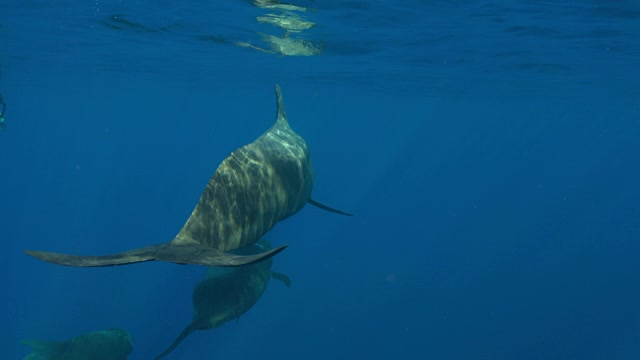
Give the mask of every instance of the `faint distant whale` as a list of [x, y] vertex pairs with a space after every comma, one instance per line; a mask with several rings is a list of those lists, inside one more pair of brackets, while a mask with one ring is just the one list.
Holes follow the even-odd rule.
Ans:
[[0, 105], [2, 108], [0, 111], [0, 130], [4, 130], [6, 127], [4, 115], [6, 110], [6, 103], [5, 103], [2, 95], [0, 93]]
[[[268, 283], [272, 277], [284, 282], [288, 288], [291, 284], [290, 279], [285, 275], [277, 273], [271, 271], [273, 259], [269, 259], [260, 263], [228, 269], [210, 268], [205, 278], [196, 284], [192, 294], [193, 310], [192, 322], [183, 330], [169, 347], [153, 360], [157, 360], [164, 357], [174, 350], [182, 341], [194, 331], [212, 329], [218, 327], [231, 320], [237, 319], [255, 305], [265, 291]], [[261, 241], [241, 250], [245, 253], [256, 253], [272, 247], [266, 240]]]
[[51, 263], [68, 266], [87, 267], [119, 265], [149, 261], [164, 261], [185, 264], [193, 264], [213, 266], [240, 266], [265, 259], [282, 251], [286, 245], [255, 255], [236, 255], [225, 252], [255, 243], [278, 222], [298, 212], [308, 203], [329, 211], [345, 215], [351, 214], [322, 205], [310, 198], [314, 179], [309, 149], [304, 139], [290, 128], [286, 115], [280, 87], [276, 84], [277, 115], [275, 124], [255, 141], [236, 150], [223, 160], [209, 181], [192, 213], [181, 230], [172, 241], [105, 256], [79, 256], [39, 251], [25, 251], [29, 255]]
[[65, 341], [31, 340], [22, 341], [23, 344], [31, 346], [33, 350], [23, 360], [126, 360], [133, 351], [130, 335], [127, 331], [120, 329], [111, 329], [86, 333]]

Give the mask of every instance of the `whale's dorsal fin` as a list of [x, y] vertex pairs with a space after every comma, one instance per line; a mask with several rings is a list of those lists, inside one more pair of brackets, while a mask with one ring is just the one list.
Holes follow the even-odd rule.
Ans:
[[283, 98], [281, 90], [279, 84], [276, 84], [275, 90], [276, 94], [276, 106], [277, 110], [276, 121], [276, 125], [287, 125], [288, 127], [288, 120], [286, 114]]

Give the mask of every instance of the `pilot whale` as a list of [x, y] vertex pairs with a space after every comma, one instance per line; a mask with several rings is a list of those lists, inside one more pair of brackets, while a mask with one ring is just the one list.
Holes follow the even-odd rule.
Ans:
[[297, 213], [308, 203], [325, 210], [344, 215], [352, 215], [346, 212], [329, 207], [311, 199], [314, 178], [309, 149], [304, 139], [291, 129], [286, 114], [280, 86], [275, 86], [277, 109], [275, 124], [253, 142], [234, 151], [220, 164], [207, 184], [195, 208], [183, 227], [172, 241], [130, 250], [115, 254], [99, 256], [80, 256], [32, 250], [24, 251], [29, 255], [44, 261], [60, 265], [82, 267], [112, 266], [151, 261], [156, 261], [213, 266], [240, 266], [266, 259], [284, 250], [285, 245], [258, 254], [240, 255], [228, 253], [229, 251], [253, 244], [279, 222]]
[[[159, 360], [170, 353], [187, 337], [194, 331], [211, 329], [219, 327], [225, 323], [234, 319], [238, 319], [255, 305], [264, 293], [271, 278], [282, 281], [287, 287], [291, 287], [291, 281], [287, 275], [271, 271], [273, 260], [269, 259], [262, 262], [241, 267], [227, 268], [213, 267], [209, 268], [204, 279], [197, 283], [192, 293], [193, 315], [191, 323], [185, 327], [171, 345], [153, 360]], [[245, 248], [237, 250], [246, 253], [252, 253], [271, 248], [271, 244], [265, 240], [260, 241]]]
[[34, 340], [25, 340], [21, 343], [32, 347], [32, 352], [25, 356], [22, 360], [80, 360], [84, 359], [99, 360], [126, 360], [133, 350], [130, 334], [125, 330], [116, 328], [106, 330], [96, 331], [83, 334], [64, 341]]

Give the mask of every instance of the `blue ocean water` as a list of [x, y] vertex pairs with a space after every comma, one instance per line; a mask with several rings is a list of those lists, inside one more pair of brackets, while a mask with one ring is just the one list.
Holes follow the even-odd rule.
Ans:
[[[4, 295], [2, 358], [21, 359], [30, 349], [19, 341], [32, 338], [62, 340], [91, 331], [121, 326], [131, 333], [135, 350], [130, 359], [150, 359], [164, 349], [192, 318], [191, 292], [205, 268], [153, 262], [119, 267], [79, 269], [56, 266], [27, 257], [22, 251], [33, 249], [79, 254], [104, 254], [171, 240], [189, 216], [212, 172], [232, 150], [251, 141], [272, 125], [275, 115], [274, 84], [281, 84], [291, 126], [309, 142], [315, 167], [314, 199], [356, 214], [345, 218], [309, 206], [266, 234], [271, 243], [290, 246], [274, 258], [273, 269], [292, 277], [292, 289], [273, 281], [258, 304], [236, 322], [191, 335], [167, 359], [354, 359], [638, 359], [640, 355], [640, 187], [640, 5], [635, 1], [401, 1], [298, 1], [290, 10], [247, 1], [0, 1], [0, 93], [6, 102], [6, 129], [0, 133], [0, 227]], [[308, 29], [287, 32], [257, 19], [269, 15], [294, 17], [315, 24]], [[298, 57], [269, 43], [269, 35], [305, 43], [317, 52]]]

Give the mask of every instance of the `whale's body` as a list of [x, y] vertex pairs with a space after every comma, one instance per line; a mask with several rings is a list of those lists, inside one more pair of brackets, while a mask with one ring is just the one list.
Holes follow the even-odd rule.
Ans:
[[[192, 294], [193, 310], [193, 317], [191, 323], [185, 327], [169, 347], [153, 360], [158, 360], [164, 357], [174, 350], [180, 343], [194, 331], [211, 329], [216, 328], [231, 320], [237, 319], [251, 309], [258, 301], [265, 292], [268, 282], [272, 277], [281, 280], [290, 288], [291, 281], [286, 275], [277, 273], [271, 271], [273, 259], [269, 259], [262, 262], [234, 268], [210, 268], [205, 278], [196, 284]], [[263, 239], [256, 243], [242, 249], [246, 253], [254, 253], [271, 248], [271, 244]]]
[[23, 360], [84, 360], [88, 359], [95, 360], [126, 360], [133, 351], [133, 347], [129, 333], [125, 330], [116, 328], [112, 329], [90, 332], [77, 336], [65, 341], [33, 340], [26, 340], [21, 343], [32, 347], [32, 352], [24, 357]]
[[256, 242], [278, 222], [296, 213], [308, 203], [311, 196], [314, 178], [309, 149], [304, 139], [292, 130], [287, 121], [280, 91], [276, 90], [278, 109], [276, 123], [255, 141], [234, 151], [222, 162], [210, 180], [202, 194], [198, 204], [182, 229], [173, 241], [176, 244], [200, 243], [224, 251], [233, 250]]
[[287, 119], [280, 87], [276, 84], [277, 115], [275, 124], [253, 142], [234, 151], [220, 164], [206, 186], [195, 208], [183, 227], [172, 241], [105, 256], [79, 256], [37, 251], [25, 251], [30, 255], [42, 260], [60, 265], [84, 267], [120, 265], [148, 261], [165, 261], [177, 263], [216, 266], [240, 266], [268, 258], [283, 250], [286, 245], [254, 255], [235, 255], [226, 252], [255, 243], [277, 223], [301, 210], [308, 202], [323, 209], [345, 215], [349, 214], [318, 203], [311, 199], [314, 178], [309, 149], [303, 138], [292, 130]]

